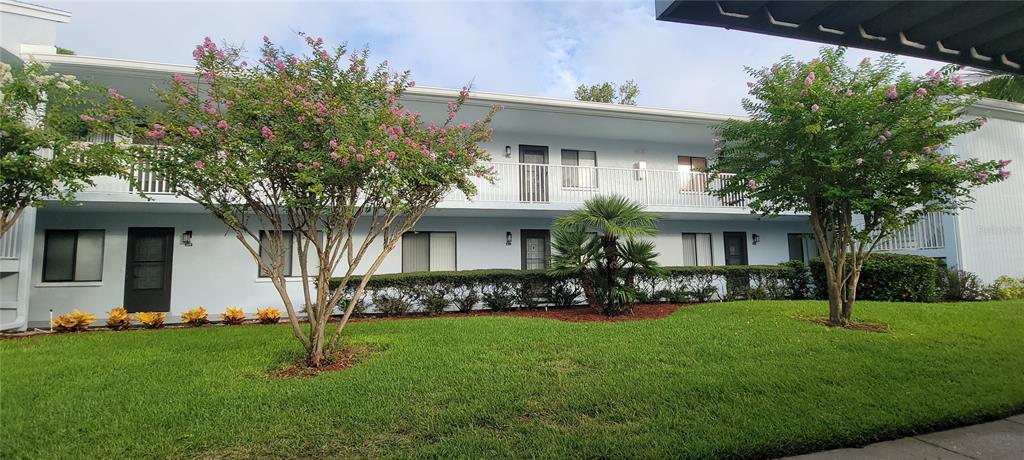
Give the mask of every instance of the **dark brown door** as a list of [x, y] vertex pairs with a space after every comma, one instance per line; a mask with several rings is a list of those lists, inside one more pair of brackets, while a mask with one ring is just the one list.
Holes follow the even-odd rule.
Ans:
[[170, 310], [170, 297], [174, 228], [129, 228], [124, 299], [124, 306], [128, 312], [153, 311], [161, 311], [166, 312]]
[[520, 179], [521, 201], [528, 202], [548, 202], [548, 148], [544, 146], [536, 146], [520, 145]]
[[[726, 265], [748, 265], [746, 232], [724, 232], [723, 235], [725, 250], [725, 261]], [[726, 277], [726, 291], [742, 298], [746, 296], [744, 287], [750, 287], [750, 281], [749, 276], [740, 275]]]
[[521, 230], [522, 259], [522, 269], [526, 270], [541, 269], [545, 269], [549, 267], [550, 253], [550, 232], [547, 230]]

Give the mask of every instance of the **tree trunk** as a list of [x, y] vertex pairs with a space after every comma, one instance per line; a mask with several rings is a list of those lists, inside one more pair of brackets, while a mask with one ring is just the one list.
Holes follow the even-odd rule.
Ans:
[[841, 277], [837, 274], [833, 277], [836, 279], [827, 280], [828, 285], [829, 307], [829, 314], [828, 325], [834, 327], [845, 327], [848, 322], [842, 316], [844, 301]]
[[[324, 343], [324, 332], [326, 324], [315, 325], [316, 324], [312, 324], [310, 347], [308, 350], [308, 365], [315, 368], [320, 367], [325, 364]], [[326, 323], [330, 316], [328, 315], [323, 319], [316, 319], [317, 323], [321, 322]]]

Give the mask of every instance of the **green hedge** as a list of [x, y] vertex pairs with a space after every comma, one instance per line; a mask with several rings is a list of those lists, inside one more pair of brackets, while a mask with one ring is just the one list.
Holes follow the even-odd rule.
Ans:
[[[578, 305], [584, 303], [582, 289], [574, 277], [557, 277], [540, 270], [489, 269], [447, 272], [419, 272], [375, 275], [367, 284], [365, 297], [378, 304], [377, 313], [392, 315], [419, 312], [434, 314], [454, 310], [467, 311], [477, 308], [485, 308], [498, 311], [512, 309]], [[664, 267], [662, 276], [636, 279], [643, 303], [664, 302], [705, 302], [711, 300], [805, 298], [809, 295], [806, 265], [789, 263], [771, 266]], [[362, 278], [355, 275], [346, 287], [349, 295]], [[339, 288], [340, 279], [332, 279], [332, 289]]]
[[[877, 253], [870, 255], [863, 267], [858, 286], [857, 300], [924, 302], [936, 300], [937, 295], [936, 282], [938, 275], [938, 266], [936, 260], [928, 257], [898, 254]], [[814, 259], [810, 265], [814, 286], [815, 298], [827, 299], [824, 264], [820, 259]]]

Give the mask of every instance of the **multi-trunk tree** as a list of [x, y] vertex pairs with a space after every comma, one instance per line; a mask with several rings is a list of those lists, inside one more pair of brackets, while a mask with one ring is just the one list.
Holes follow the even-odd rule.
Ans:
[[[363, 294], [365, 286], [403, 236], [431, 208], [455, 188], [471, 197], [475, 192], [473, 178], [491, 179], [494, 171], [485, 163], [490, 157], [479, 145], [491, 137], [489, 124], [497, 108], [493, 107], [482, 119], [468, 123], [455, 121], [470, 94], [465, 87], [448, 106], [447, 116], [437, 124], [424, 122], [420, 114], [404, 109], [398, 99], [413, 83], [406, 73], [390, 72], [386, 63], [368, 68], [366, 51], [350, 52], [343, 46], [328, 48], [321, 39], [304, 36], [308, 54], [293, 54], [263, 38], [259, 62], [251, 65], [241, 60], [239, 49], [220, 47], [208, 38], [194, 50], [198, 74], [174, 77], [167, 89], [158, 93], [165, 107], [148, 115], [144, 135], [160, 143], [159, 148], [137, 150], [139, 160], [161, 176], [176, 193], [202, 205], [226, 225], [275, 286], [288, 313], [292, 331], [307, 351], [308, 365], [321, 367], [337, 349], [343, 328]], [[297, 250], [298, 298], [289, 290], [287, 262], [293, 247]], [[341, 321], [330, 331], [329, 320], [343, 299]], [[330, 278], [340, 276], [340, 288], [330, 290]], [[355, 275], [363, 275], [354, 287], [348, 285]], [[299, 322], [308, 318], [308, 328]]]
[[967, 110], [973, 102], [953, 66], [915, 78], [903, 72], [895, 56], [886, 56], [874, 62], [865, 59], [855, 66], [847, 65], [843, 48], [822, 48], [819, 58], [801, 63], [788, 56], [770, 68], [748, 70], [753, 80], [747, 83], [751, 97], [742, 101], [750, 119], [728, 121], [720, 126], [715, 140], [717, 159], [709, 168], [715, 174], [736, 174], [717, 194], [727, 200], [743, 195], [754, 212], [770, 216], [790, 211], [810, 213], [810, 225], [826, 269], [829, 299], [829, 325], [843, 326], [850, 322], [862, 266], [880, 241], [911, 225], [930, 212], [955, 212], [971, 203], [971, 188], [1007, 179], [1007, 161], [985, 161], [951, 156], [948, 147], [952, 139], [980, 128], [986, 120], [968, 117]]
[[[99, 101], [99, 88], [81, 83], [73, 75], [47, 74], [43, 65], [29, 60], [21, 67], [13, 67], [6, 63], [0, 63], [0, 167], [0, 237], [12, 228], [27, 208], [40, 205], [45, 198], [72, 202], [77, 192], [92, 184], [93, 176], [121, 174], [125, 163], [123, 152], [111, 142], [86, 144], [81, 141], [90, 117], [81, 112]], [[96, 115], [112, 120], [111, 112]], [[115, 99], [112, 108], [116, 108], [120, 102]]]

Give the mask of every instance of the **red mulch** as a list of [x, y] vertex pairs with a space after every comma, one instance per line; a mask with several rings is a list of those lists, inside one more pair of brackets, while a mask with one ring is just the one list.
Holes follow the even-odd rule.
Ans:
[[[466, 317], [489, 316], [507, 316], [551, 319], [569, 322], [615, 322], [666, 318], [682, 306], [678, 304], [644, 304], [635, 307], [632, 314], [627, 314], [616, 316], [606, 316], [586, 306], [562, 307], [533, 310], [518, 310], [499, 312], [495, 312], [487, 310], [479, 310], [471, 312], [447, 312], [436, 317]], [[427, 316], [414, 314], [397, 317], [367, 317], [351, 318], [353, 322], [417, 319], [430, 318]]]
[[[866, 332], [881, 333], [888, 333], [889, 329], [888, 325], [883, 323], [867, 323], [851, 322], [846, 326], [842, 328], [847, 329]], [[821, 317], [815, 317], [813, 318], [802, 318], [808, 321], [821, 325], [829, 327], [827, 318]]]
[[352, 347], [343, 349], [335, 355], [331, 363], [327, 365], [317, 368], [313, 368], [306, 366], [305, 362], [299, 362], [291, 363], [284, 367], [276, 370], [271, 373], [272, 377], [285, 378], [295, 378], [312, 377], [322, 373], [343, 370], [351, 367], [364, 356], [372, 352], [371, 348], [363, 347]]

